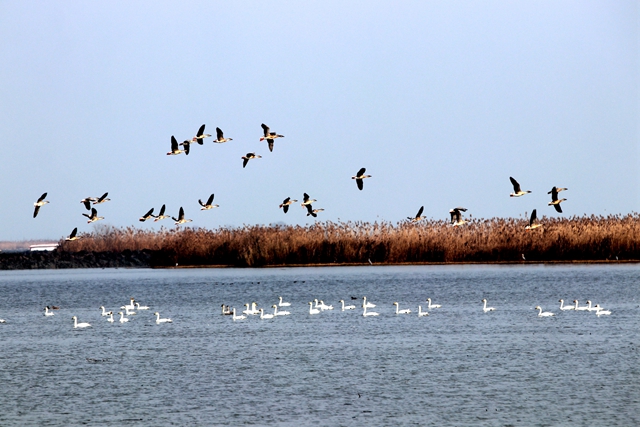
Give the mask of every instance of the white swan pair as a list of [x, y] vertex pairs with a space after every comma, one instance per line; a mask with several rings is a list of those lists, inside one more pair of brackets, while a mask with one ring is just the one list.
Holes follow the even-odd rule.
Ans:
[[611, 311], [603, 309], [603, 308], [598, 305], [600, 304], [596, 304], [595, 309], [596, 307], [596, 314], [599, 318], [602, 315], [610, 315], [611, 313]]
[[317, 298], [316, 300], [315, 298], [315, 308], [317, 308], [321, 310], [322, 311], [329, 310], [333, 310], [333, 306], [324, 304], [324, 303], [321, 299], [319, 303]]

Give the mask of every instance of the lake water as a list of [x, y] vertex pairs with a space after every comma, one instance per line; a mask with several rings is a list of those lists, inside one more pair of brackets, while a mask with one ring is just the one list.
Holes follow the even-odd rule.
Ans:
[[[0, 425], [155, 425], [298, 425], [545, 426], [640, 426], [640, 267], [636, 265], [580, 265], [576, 266], [443, 266], [234, 269], [12, 271], [0, 273], [0, 317], [8, 322], [0, 325]], [[246, 303], [255, 301], [269, 313], [280, 296], [291, 303], [291, 315], [266, 321], [253, 316], [239, 322], [221, 314], [221, 303], [243, 310]], [[100, 305], [116, 312], [133, 297], [152, 310], [139, 312], [126, 324], [109, 324], [100, 313]], [[560, 312], [558, 300], [590, 300], [612, 311], [612, 315], [598, 317], [592, 312]], [[319, 298], [336, 309], [309, 316], [307, 302]], [[360, 306], [363, 295], [376, 306], [379, 317], [364, 318]], [[443, 308], [430, 310], [429, 317], [418, 318], [416, 311], [429, 297]], [[155, 325], [154, 311], [173, 319], [172, 324]], [[395, 315], [394, 301], [414, 312], [409, 315]], [[551, 318], [538, 318], [535, 305], [557, 314]], [[73, 329], [73, 316], [93, 326], [86, 329]], [[51, 318], [43, 316], [44, 305], [60, 305]], [[339, 299], [358, 306], [356, 310], [341, 312]], [[496, 312], [483, 313], [481, 299], [486, 298]]]

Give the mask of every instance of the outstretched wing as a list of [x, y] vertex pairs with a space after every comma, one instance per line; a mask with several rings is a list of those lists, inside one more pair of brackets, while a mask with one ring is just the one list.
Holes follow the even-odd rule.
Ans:
[[363, 190], [363, 180], [361, 179], [356, 179], [357, 186], [359, 190]]
[[510, 180], [513, 186], [514, 190], [515, 193], [519, 193], [521, 190], [520, 184], [512, 177], [510, 177]]
[[76, 237], [77, 232], [77, 228], [78, 227], [74, 228], [69, 237], [70, 239], [74, 239], [72, 238]]
[[[203, 135], [204, 133], [205, 128], [205, 124], [203, 124], [199, 129], [196, 135], [196, 137], [199, 137]], [[200, 142], [199, 142], [200, 144], [202, 143]]]
[[362, 168], [357, 172], [356, 176], [361, 176], [365, 174], [366, 170], [366, 168]]
[[270, 152], [274, 151], [273, 150], [274, 144], [274, 140], [272, 139], [267, 139], [268, 145]]
[[34, 210], [33, 217], [34, 219], [37, 216], [40, 209], [40, 206], [36, 205]]
[[179, 218], [178, 216], [179, 220], [185, 219], [184, 218], [184, 212], [183, 207], [180, 207], [179, 212]]
[[263, 123], [261, 126], [264, 132], [264, 136], [265, 138], [269, 136], [269, 127]]
[[207, 201], [207, 205], [211, 205], [214, 199], [214, 194], [212, 193]]
[[174, 136], [172, 134], [171, 139], [171, 151], [174, 152], [178, 150], [179, 148], [178, 143]]
[[223, 132], [218, 126], [216, 129], [216, 131], [217, 139], [219, 140], [224, 139]]
[[243, 163], [243, 168], [245, 168], [249, 160], [249, 158], [244, 158]]
[[286, 215], [287, 211], [288, 213], [289, 205], [283, 205], [283, 210]]
[[416, 216], [416, 218], [422, 217], [421, 216], [422, 214], [424, 209], [424, 205], [423, 207], [422, 205], [418, 212]]
[[309, 195], [307, 193], [303, 193], [303, 202], [307, 202], [309, 199]]
[[556, 211], [560, 213], [562, 213], [562, 209], [560, 205], [560, 203], [553, 205]]
[[533, 224], [537, 218], [537, 214], [536, 209], [533, 209], [532, 213], [531, 214], [529, 226], [530, 224], [530, 226], [533, 225]]
[[165, 214], [165, 210], [166, 206], [163, 204], [160, 210], [159, 215], [159, 216], [163, 216]]
[[37, 202], [41, 202], [42, 201], [46, 198], [47, 194], [46, 192], [44, 193], [43, 193], [39, 199], [38, 198]]

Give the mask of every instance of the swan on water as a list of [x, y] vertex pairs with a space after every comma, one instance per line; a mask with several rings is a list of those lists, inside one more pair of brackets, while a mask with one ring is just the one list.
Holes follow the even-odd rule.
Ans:
[[274, 315], [272, 314], [264, 314], [264, 309], [261, 308], [259, 311], [260, 311], [260, 319], [273, 319], [274, 317]]
[[345, 303], [344, 300], [343, 300], [338, 301], [342, 304], [342, 311], [348, 310], [352, 310], [356, 308], [355, 305], [346, 305], [345, 307]]
[[123, 312], [118, 312], [118, 313], [120, 316], [119, 322], [121, 323], [125, 323], [129, 321], [129, 319], [124, 316]]
[[540, 306], [536, 306], [535, 309], [538, 310], [539, 310], [538, 317], [548, 317], [555, 316], [555, 314], [551, 312], [543, 312], [541, 307]]
[[260, 313], [260, 312], [257, 308], [257, 302], [252, 302], [252, 307], [250, 313], [250, 314], [255, 315], [261, 314]]
[[396, 314], [410, 314], [411, 312], [411, 310], [409, 309], [405, 309], [401, 310], [400, 311], [398, 302], [395, 302], [392, 304], [396, 306]]
[[232, 310], [233, 320], [242, 320], [246, 319], [246, 316], [244, 315], [237, 316], [236, 313], [235, 306]]
[[331, 305], [326, 305], [321, 299], [320, 302], [320, 306], [319, 304], [320, 309], [324, 311], [325, 310], [333, 310], [333, 306]]
[[74, 320], [74, 328], [84, 328], [92, 326], [90, 324], [85, 322], [81, 323], [78, 323], [77, 321], [77, 317], [73, 315], [72, 320]]
[[110, 313], [106, 311], [104, 306], [101, 306], [99, 307], [102, 311], [101, 315], [104, 316], [108, 316], [109, 314]]
[[114, 321], [113, 316], [113, 312], [111, 311], [109, 312], [108, 313], [109, 318], [107, 320], [108, 322], [113, 323]]
[[281, 295], [279, 298], [279, 304], [277, 304], [281, 307], [287, 307], [291, 305], [289, 302], [283, 302], [283, 299]]
[[246, 308], [242, 313], [246, 315], [248, 315], [252, 314], [250, 307], [249, 309], [250, 304], [249, 303], [245, 303], [247, 304], [243, 304], [247, 307]]
[[167, 323], [172, 323], [172, 319], [168, 318], [160, 318], [160, 316], [159, 312], [155, 312], [154, 314], [156, 315], [156, 324]]
[[362, 307], [365, 308], [373, 308], [377, 305], [370, 303], [368, 303], [367, 300], [366, 296], [363, 297], [363, 302]]
[[273, 309], [274, 307], [274, 316], [282, 316], [288, 315], [292, 314], [288, 311], [278, 311], [278, 306], [274, 304], [272, 307]]
[[313, 302], [310, 302], [308, 303], [310, 307], [309, 312], [310, 315], [317, 314], [321, 313], [319, 312], [321, 311], [313, 307]]
[[418, 317], [428, 316], [430, 314], [427, 312], [422, 312], [421, 307], [422, 306], [419, 306]]
[[130, 311], [135, 310], [136, 307], [134, 303], [134, 299], [132, 296], [130, 299], [130, 303], [127, 305], [122, 306], [120, 307], [121, 309]]
[[486, 298], [481, 301], [484, 303], [483, 310], [485, 313], [490, 311], [494, 311], [497, 310], [493, 307], [487, 307], [487, 302]]
[[573, 306], [564, 306], [564, 302], [563, 299], [561, 299], [559, 300], [560, 304], [560, 310], [566, 311], [567, 310], [575, 310], [575, 307]]
[[49, 312], [49, 308], [47, 305], [44, 309], [45, 311], [44, 315], [47, 316], [53, 316], [54, 314], [53, 312]]
[[367, 306], [364, 306], [363, 315], [363, 317], [368, 317], [379, 316], [379, 313], [375, 312], [367, 312]]
[[587, 300], [587, 311], [597, 311], [597, 308], [591, 306], [592, 302], [589, 300]]
[[148, 310], [151, 308], [148, 306], [142, 306], [137, 302], [135, 302], [136, 309], [139, 310]]
[[441, 308], [441, 305], [437, 304], [432, 304], [431, 302], [431, 298], [427, 298], [428, 306], [428, 307], [426, 308], [431, 309]]
[[596, 304], [595, 309], [596, 307], [596, 314], [598, 317], [602, 315], [610, 315], [611, 313], [611, 311], [603, 309], [603, 308], [598, 305], [600, 304]]
[[574, 310], [579, 311], [587, 311], [589, 307], [587, 306], [579, 307], [579, 305], [578, 300], [573, 300], [574, 304], [575, 302]]

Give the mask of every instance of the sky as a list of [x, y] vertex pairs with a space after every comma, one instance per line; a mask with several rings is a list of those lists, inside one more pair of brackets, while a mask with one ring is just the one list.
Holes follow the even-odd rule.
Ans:
[[[142, 214], [165, 203], [169, 214], [176, 216], [181, 205], [193, 227], [212, 228], [277, 223], [306, 225], [319, 221], [400, 221], [423, 207], [426, 217], [447, 220], [449, 209], [462, 205], [473, 218], [522, 217], [536, 207], [539, 217], [624, 214], [640, 210], [640, 3], [636, 1], [303, 1], [166, 2], [156, 1], [19, 1], [0, 1], [0, 166], [0, 240], [60, 239], [77, 227], [79, 232], [92, 232], [80, 199], [108, 192], [111, 201], [97, 206], [101, 225], [149, 229], [174, 228], [173, 221], [139, 223]], [[192, 138], [202, 123], [211, 135], [220, 126], [230, 143], [193, 145], [189, 155], [167, 156], [172, 134], [180, 141]], [[562, 215], [547, 205], [552, 186], [567, 187]], [[273, 152], [261, 141], [263, 122], [285, 137], [276, 140]], [[326, 209], [313, 219], [299, 205], [304, 191], [317, 201], [313, 207]], [[363, 166], [371, 176], [360, 192], [351, 177]], [[510, 199], [511, 175], [531, 194]], [[212, 192], [220, 208], [201, 212], [198, 199], [206, 200]], [[49, 201], [33, 219], [33, 204], [44, 191]], [[300, 200], [285, 214], [277, 207], [286, 196]], [[250, 151], [263, 156], [242, 168], [242, 156]]]

